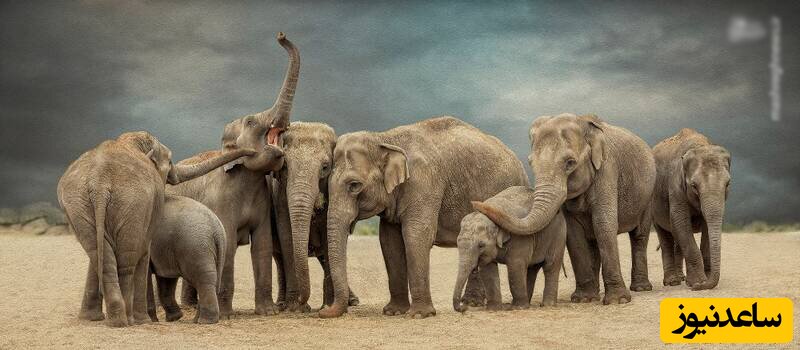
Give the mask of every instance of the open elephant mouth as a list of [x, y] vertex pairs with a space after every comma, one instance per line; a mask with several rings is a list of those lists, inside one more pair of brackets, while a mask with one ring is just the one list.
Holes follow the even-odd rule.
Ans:
[[277, 127], [273, 127], [268, 130], [266, 137], [267, 135], [267, 142], [269, 145], [276, 146], [277, 148], [280, 137], [280, 135], [286, 130], [283, 128]]

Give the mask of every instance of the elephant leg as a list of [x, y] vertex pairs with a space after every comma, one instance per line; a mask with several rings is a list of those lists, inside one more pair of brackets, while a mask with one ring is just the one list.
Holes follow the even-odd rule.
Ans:
[[656, 224], [655, 226], [658, 236], [661, 249], [662, 260], [662, 264], [664, 272], [663, 285], [666, 286], [672, 286], [679, 285], [682, 281], [675, 270], [674, 241], [672, 234]]
[[[273, 253], [273, 259], [275, 262], [277, 275], [278, 289], [278, 295], [275, 303], [280, 311], [285, 311], [287, 307], [286, 292], [287, 288], [286, 283], [286, 272], [284, 267], [282, 255], [276, 252], [277, 253]], [[276, 246], [276, 241], [273, 237], [273, 246]]]
[[151, 320], [148, 310], [147, 299], [147, 291], [150, 261], [149, 251], [137, 262], [134, 272], [134, 301], [133, 308], [134, 322], [137, 324], [142, 324], [149, 323]]
[[351, 306], [358, 306], [360, 303], [360, 301], [358, 297], [352, 290], [348, 285], [349, 294], [348, 305]]
[[133, 306], [134, 302], [135, 286], [134, 287], [135, 264], [128, 265], [130, 266], [122, 265], [118, 267], [119, 281], [120, 288], [124, 302], [128, 325], [133, 325], [136, 323], [134, 317], [134, 308]]
[[542, 302], [540, 305], [544, 307], [551, 306], [555, 306], [557, 302], [559, 279], [559, 275], [562, 264], [562, 259], [558, 259], [553, 261], [547, 261], [543, 267], [545, 282]]
[[182, 284], [181, 297], [181, 304], [186, 307], [196, 308], [198, 301], [197, 290], [186, 280], [182, 278], [181, 286]]
[[255, 313], [259, 315], [276, 315], [280, 312], [278, 308], [274, 303], [272, 297], [272, 254], [273, 250], [272, 243], [272, 229], [270, 221], [260, 223], [251, 237], [251, 258], [253, 266], [255, 285]]
[[[598, 278], [599, 270], [599, 259], [595, 259], [596, 251], [591, 245], [588, 238], [590, 228], [584, 226], [573, 217], [567, 216], [567, 249], [573, 269], [576, 283], [576, 288], [571, 297], [571, 301], [580, 303], [585, 302], [591, 302], [594, 300], [599, 300], [599, 282]], [[597, 268], [593, 267], [597, 264]]]
[[629, 233], [631, 249], [631, 255], [632, 265], [630, 291], [652, 291], [652, 285], [649, 280], [647, 261], [647, 248], [650, 235], [650, 229], [652, 226], [650, 211], [647, 210], [642, 219], [639, 226]]
[[412, 304], [409, 310], [410, 316], [414, 318], [419, 317], [424, 318], [435, 315], [436, 311], [432, 303], [429, 278], [430, 254], [438, 226], [438, 213], [434, 210], [420, 208], [419, 212], [408, 215], [402, 224], [403, 238], [405, 248], [406, 264]]
[[616, 210], [602, 209], [595, 209], [597, 214], [592, 217], [594, 231], [596, 239], [601, 263], [602, 273], [605, 289], [605, 294], [603, 300], [603, 305], [627, 303], [631, 301], [631, 296], [622, 277], [617, 242], [617, 234], [618, 226], [616, 218], [609, 218], [601, 213], [612, 212], [616, 213]]
[[485, 288], [486, 302], [486, 310], [498, 310], [502, 309], [502, 301], [498, 267], [496, 262], [492, 262], [480, 267], [479, 271], [481, 279]]
[[[234, 277], [234, 269], [235, 255], [237, 250], [236, 235], [228, 235], [227, 248], [225, 258], [225, 262], [223, 266], [222, 282], [218, 292], [218, 299], [220, 311], [220, 317], [223, 319], [230, 319], [233, 314], [232, 300], [235, 288]], [[229, 232], [228, 229], [226, 226], [226, 232]], [[232, 232], [236, 232], [234, 227]]]
[[709, 235], [707, 225], [703, 224], [702, 226], [701, 245], [700, 247], [702, 255], [703, 260], [704, 272], [707, 278], [710, 274], [711, 270], [711, 263]]
[[152, 281], [153, 276], [152, 275], [152, 265], [148, 272], [147, 281], [147, 312], [152, 322], [158, 322], [156, 300], [154, 294], [154, 289], [155, 287]]
[[485, 305], [486, 296], [485, 291], [485, 287], [481, 279], [480, 274], [477, 268], [470, 273], [466, 287], [464, 295], [462, 298], [463, 303], [467, 305], [477, 307]]
[[408, 286], [406, 256], [406, 251], [400, 225], [390, 223], [381, 217], [379, 231], [379, 240], [387, 272], [390, 295], [390, 300], [384, 307], [382, 312], [386, 315], [400, 315], [406, 313], [410, 307]]
[[[679, 244], [676, 242], [674, 242], [673, 254], [674, 254], [673, 264], [673, 268], [677, 275], [680, 279], [680, 281], [685, 281], [686, 277], [684, 273], [684, 257]], [[674, 236], [673, 239], [674, 241]]]
[[529, 267], [527, 271], [527, 279], [528, 299], [529, 303], [531, 301], [535, 286], [535, 282], [539, 272], [541, 268], [541, 264], [536, 264], [536, 265]]
[[100, 292], [97, 270], [97, 254], [95, 250], [91, 252], [89, 252], [90, 260], [87, 273], [84, 292], [82, 300], [80, 312], [78, 316], [81, 319], [93, 321], [97, 321], [105, 319], [105, 316], [102, 311], [102, 306], [103, 298]]
[[507, 262], [507, 266], [510, 289], [512, 296], [512, 307], [515, 309], [526, 309], [530, 308], [530, 298], [528, 298], [528, 283], [527, 281], [528, 267], [525, 262], [514, 259]]
[[124, 327], [128, 325], [128, 316], [125, 295], [123, 291], [122, 279], [120, 275], [121, 270], [117, 266], [117, 259], [108, 241], [104, 241], [105, 245], [103, 251], [103, 283], [101, 287], [103, 292], [103, 298], [105, 302], [107, 317], [107, 324], [112, 327]]
[[196, 283], [199, 297], [197, 311], [194, 321], [195, 323], [206, 324], [213, 324], [219, 322], [219, 313], [220, 313], [217, 295], [217, 275], [216, 271], [208, 271], [197, 277], [198, 282]]
[[330, 272], [330, 268], [326, 258], [320, 254], [317, 258], [323, 270], [323, 304], [321, 308], [332, 305], [334, 299], [334, 295], [332, 279]]
[[[178, 279], [176, 278], [169, 278], [156, 276], [158, 295], [159, 301], [166, 314], [165, 318], [167, 322], [172, 322], [182, 318], [183, 314], [175, 299], [176, 288]], [[185, 284], [186, 279], [184, 279], [184, 286]]]
[[705, 277], [704, 266], [702, 256], [693, 235], [693, 231], [690, 212], [688, 204], [677, 199], [674, 202], [671, 197], [670, 206], [670, 216], [673, 236], [676, 240], [680, 247], [680, 250], [683, 254], [686, 264], [687, 285], [693, 286], [705, 283]]

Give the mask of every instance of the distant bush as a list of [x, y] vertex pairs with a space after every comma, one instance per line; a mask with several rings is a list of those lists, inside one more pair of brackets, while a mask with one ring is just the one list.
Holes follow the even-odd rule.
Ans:
[[800, 223], [775, 224], [771, 224], [764, 221], [757, 220], [752, 222], [744, 224], [729, 223], [723, 224], [723, 232], [752, 232], [756, 233], [771, 232], [783, 232], [800, 231]]
[[378, 234], [379, 220], [376, 216], [375, 218], [371, 218], [366, 220], [359, 221], [356, 225], [353, 232], [354, 235], [363, 236], [377, 236]]

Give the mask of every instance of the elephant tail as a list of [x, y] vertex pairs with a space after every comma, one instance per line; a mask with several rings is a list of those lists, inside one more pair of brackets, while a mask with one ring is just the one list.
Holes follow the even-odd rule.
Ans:
[[94, 199], [94, 206], [97, 254], [97, 266], [98, 282], [101, 293], [104, 289], [103, 279], [104, 259], [104, 248], [106, 241], [107, 232], [106, 231], [106, 212], [108, 203], [109, 195], [108, 191], [101, 191]]
[[[216, 255], [217, 259], [216, 263], [217, 273], [217, 284], [216, 289], [218, 293], [220, 289], [222, 284], [222, 278], [224, 267], [226, 255], [225, 253], [227, 248], [226, 245], [226, 237], [224, 229], [222, 229], [214, 234], [214, 242], [216, 249]], [[221, 222], [219, 227], [222, 228]]]

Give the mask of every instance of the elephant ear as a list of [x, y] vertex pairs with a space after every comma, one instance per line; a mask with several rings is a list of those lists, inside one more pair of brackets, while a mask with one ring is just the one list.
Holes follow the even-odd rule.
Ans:
[[392, 193], [395, 188], [406, 181], [410, 176], [410, 171], [406, 151], [397, 146], [388, 144], [381, 144], [380, 147], [385, 151], [383, 171], [384, 179], [384, 185], [387, 193]]
[[497, 243], [498, 248], [503, 248], [505, 243], [506, 243], [511, 239], [511, 235], [505, 230], [501, 229], [498, 228], [498, 232], [496, 237]]
[[580, 119], [586, 122], [585, 129], [585, 138], [590, 147], [591, 161], [595, 169], [596, 170], [600, 170], [605, 159], [605, 152], [606, 144], [603, 121], [594, 115], [581, 116]]

